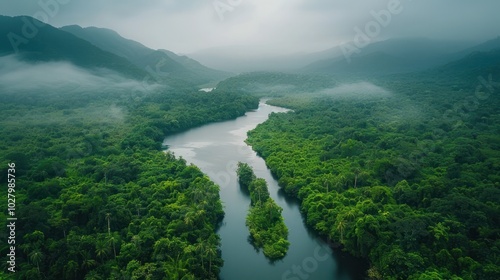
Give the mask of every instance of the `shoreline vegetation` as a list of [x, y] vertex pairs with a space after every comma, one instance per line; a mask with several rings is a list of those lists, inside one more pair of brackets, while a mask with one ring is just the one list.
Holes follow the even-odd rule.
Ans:
[[[301, 210], [308, 225], [321, 235], [342, 244], [343, 250], [355, 256], [367, 259], [371, 266], [366, 275], [372, 279], [499, 279], [498, 260], [494, 257], [498, 252], [498, 157], [498, 98], [492, 98], [481, 104], [481, 110], [473, 111], [459, 121], [460, 126], [443, 117], [444, 108], [467, 98], [467, 92], [447, 88], [429, 78], [428, 86], [434, 90], [414, 92], [419, 88], [419, 81], [408, 80], [403, 88], [399, 82], [378, 82], [392, 94], [387, 96], [349, 98], [342, 96], [319, 95], [308, 98], [290, 95], [272, 100], [270, 104], [294, 109], [293, 113], [271, 115], [267, 121], [248, 133], [247, 143], [264, 159], [286, 193], [301, 200]], [[426, 108], [422, 113], [414, 108]]]
[[[16, 229], [17, 256], [16, 279], [33, 279], [216, 279], [223, 264], [220, 248], [220, 237], [215, 233], [224, 215], [218, 187], [195, 166], [189, 165], [182, 159], [161, 151], [161, 142], [166, 135], [208, 123], [235, 118], [258, 106], [258, 99], [230, 92], [214, 91], [209, 94], [197, 92], [196, 88], [185, 88], [174, 92], [167, 89], [139, 93], [129, 90], [90, 91], [85, 94], [69, 93], [63, 94], [58, 91], [21, 92], [7, 91], [0, 96], [0, 127], [3, 132], [0, 137], [3, 152], [0, 156], [0, 180], [6, 183], [7, 163], [15, 163], [17, 176], [16, 201], [18, 208], [19, 225]], [[0, 271], [0, 278], [4, 279], [8, 275]], [[5, 195], [1, 201], [7, 206], [7, 200]], [[5, 212], [0, 217], [6, 222]], [[103, 111], [111, 116], [103, 117]]]
[[245, 163], [239, 162], [237, 172], [238, 176], [238, 180], [242, 189], [250, 194], [251, 204], [246, 220], [246, 224], [249, 229], [251, 241], [256, 248], [262, 248], [265, 256], [271, 260], [277, 260], [283, 258], [286, 254], [290, 244], [287, 239], [288, 235], [288, 229], [281, 214], [282, 210], [270, 196], [266, 181], [264, 179], [256, 177], [251, 167]]

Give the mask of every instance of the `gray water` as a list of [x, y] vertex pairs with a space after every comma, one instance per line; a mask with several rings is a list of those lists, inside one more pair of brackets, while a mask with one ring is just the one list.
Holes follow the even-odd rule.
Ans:
[[[272, 176], [263, 159], [258, 156], [244, 141], [247, 137], [247, 131], [254, 129], [257, 125], [267, 120], [270, 113], [284, 113], [286, 109], [265, 104], [261, 102], [257, 110], [249, 112], [244, 116], [233, 120], [210, 124], [167, 137], [164, 142], [169, 151], [191, 163], [196, 165], [216, 183], [221, 187], [220, 194], [225, 213], [223, 224], [218, 232], [221, 238], [221, 247], [224, 264], [219, 277], [224, 280], [250, 280], [285, 279], [293, 280], [310, 279], [314, 280], [333, 279], [346, 280], [355, 279], [352, 266], [349, 262], [349, 257], [334, 253], [328, 248], [327, 244], [311, 232], [304, 224], [299, 208], [298, 202], [284, 195], [277, 182]], [[240, 190], [236, 175], [237, 161], [246, 162], [252, 166], [257, 177], [264, 178], [268, 183], [270, 193], [272, 197], [283, 209], [283, 216], [289, 231], [289, 240], [291, 244], [287, 255], [281, 260], [272, 263], [263, 255], [262, 251], [257, 252], [248, 240], [249, 233], [245, 223], [246, 216], [250, 205], [250, 198]]]

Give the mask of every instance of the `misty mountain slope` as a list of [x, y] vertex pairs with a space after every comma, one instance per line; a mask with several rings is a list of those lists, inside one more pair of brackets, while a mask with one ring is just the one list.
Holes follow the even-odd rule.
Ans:
[[[347, 44], [342, 44], [321, 51], [311, 52], [300, 52], [285, 54], [278, 52], [273, 53], [261, 46], [228, 46], [201, 50], [190, 54], [190, 56], [203, 63], [212, 67], [238, 72], [267, 71], [303, 72], [305, 68], [315, 73], [322, 72], [313, 69], [312, 64], [329, 59], [331, 64], [344, 58], [343, 46], [347, 48]], [[371, 40], [365, 47], [359, 47], [359, 53], [353, 53], [352, 58], [365, 56], [376, 53], [382, 53], [402, 59], [409, 66], [403, 68], [421, 70], [449, 62], [455, 59], [452, 54], [474, 45], [474, 42], [465, 41], [435, 40], [418, 37], [414, 38], [396, 38], [375, 42]], [[353, 42], [349, 42], [349, 46], [356, 47]]]
[[70, 33], [89, 42], [98, 47], [106, 51], [111, 52], [132, 61], [136, 58], [150, 54], [153, 50], [150, 49], [138, 42], [121, 37], [118, 33], [110, 29], [91, 27], [83, 28], [77, 25], [70, 25], [59, 28], [62, 30]]
[[301, 72], [308, 73], [330, 74], [339, 76], [350, 75], [365, 76], [397, 73], [401, 72], [410, 71], [413, 69], [411, 65], [397, 57], [381, 52], [378, 52], [359, 57], [353, 57], [350, 62], [343, 58], [331, 59], [319, 61], [311, 64], [301, 69]]
[[496, 38], [492, 39], [485, 42], [466, 49], [458, 52], [454, 55], [454, 57], [459, 58], [463, 57], [474, 52], [486, 52], [491, 51], [496, 49], [500, 49], [500, 35]]
[[63, 30], [83, 39], [88, 41], [98, 47], [127, 59], [137, 66], [150, 72], [155, 76], [164, 77], [169, 77], [189, 81], [198, 84], [225, 79], [231, 75], [225, 72], [212, 69], [204, 66], [196, 61], [184, 56], [179, 56], [174, 53], [167, 50], [154, 50], [147, 47], [138, 42], [124, 38], [114, 31], [109, 29], [93, 27], [83, 28], [77, 25], [71, 25], [60, 28]]
[[435, 69], [434, 71], [440, 73], [440, 74], [453, 75], [459, 78], [471, 78], [475, 79], [479, 76], [483, 76], [494, 75], [498, 80], [500, 72], [500, 48], [494, 50], [485, 52], [474, 52], [466, 56], [461, 59], [454, 61], [442, 66]]
[[236, 91], [256, 94], [264, 97], [285, 95], [292, 94], [303, 94], [317, 91], [335, 86], [338, 81], [328, 76], [322, 75], [314, 75], [296, 74], [276, 72], [248, 72], [229, 78], [221, 82], [217, 86], [217, 91]]
[[[398, 38], [372, 43], [362, 48], [358, 48], [351, 54], [344, 55], [340, 46], [316, 54], [317, 57], [324, 57], [330, 55], [332, 57], [314, 62], [300, 69], [301, 72], [310, 73], [320, 73], [340, 75], [359, 75], [363, 76], [382, 75], [418, 71], [428, 69], [452, 61], [456, 52], [466, 47], [470, 46], [471, 42], [444, 41], [432, 40], [425, 38]], [[351, 42], [349, 46], [354, 49], [356, 46]], [[342, 47], [346, 48], [347, 44]]]
[[[88, 42], [71, 34], [40, 22], [34, 18], [21, 16], [15, 17], [0, 16], [0, 55], [4, 56], [17, 54], [21, 59], [32, 62], [67, 61], [81, 67], [89, 69], [102, 68], [106, 68], [136, 79], [141, 79], [148, 74], [127, 60], [114, 54], [104, 51]], [[30, 35], [25, 29], [32, 27], [34, 35]], [[32, 37], [33, 38], [24, 38], [23, 30]], [[18, 52], [13, 46], [11, 41], [15, 42]]]
[[187, 69], [193, 72], [201, 77], [205, 77], [211, 80], [216, 81], [225, 79], [233, 75], [232, 73], [219, 70], [212, 69], [202, 64], [196, 60], [189, 57], [185, 55], [178, 55], [171, 51], [163, 49], [157, 50], [164, 53], [169, 57], [182, 65]]

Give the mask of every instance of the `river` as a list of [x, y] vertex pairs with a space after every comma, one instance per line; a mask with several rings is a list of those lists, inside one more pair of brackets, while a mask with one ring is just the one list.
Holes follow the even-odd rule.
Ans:
[[[164, 141], [164, 145], [178, 157], [182, 157], [189, 163], [195, 164], [216, 183], [221, 187], [220, 195], [224, 206], [225, 216], [223, 223], [218, 232], [221, 238], [221, 247], [224, 264], [219, 277], [223, 280], [254, 280], [281, 279], [298, 280], [305, 279], [320, 280], [327, 279], [352, 280], [360, 278], [360, 272], [351, 256], [337, 252], [332, 252], [324, 241], [307, 228], [301, 215], [298, 202], [284, 194], [266, 166], [264, 160], [257, 155], [244, 141], [247, 136], [247, 131], [251, 130], [268, 119], [269, 113], [286, 113], [287, 109], [268, 105], [261, 102], [258, 109], [247, 113], [246, 115], [233, 120], [209, 124], [167, 137]], [[257, 177], [264, 178], [268, 183], [271, 196], [283, 209], [283, 216], [289, 231], [289, 240], [291, 244], [287, 254], [283, 259], [273, 263], [266, 259], [262, 252], [257, 252], [248, 240], [249, 233], [245, 223], [246, 216], [250, 205], [250, 198], [240, 190], [236, 175], [236, 165], [238, 161], [245, 162], [252, 166]]]

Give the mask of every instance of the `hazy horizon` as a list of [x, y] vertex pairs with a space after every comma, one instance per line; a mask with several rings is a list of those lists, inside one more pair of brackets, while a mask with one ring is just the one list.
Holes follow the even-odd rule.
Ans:
[[14, 2], [0, 2], [0, 13], [8, 16], [29, 15], [57, 27], [75, 24], [85, 27], [93, 26], [112, 29], [126, 38], [134, 40], [154, 49], [166, 49], [177, 53], [188, 54], [216, 48], [226, 48], [243, 46], [262, 54], [285, 54], [321, 51], [345, 43], [352, 42], [360, 29], [363, 33], [372, 32], [369, 41], [373, 42], [391, 38], [423, 37], [433, 39], [472, 41], [485, 41], [499, 36], [500, 19], [496, 11], [500, 10], [500, 2], [491, 0], [482, 1], [480, 6], [477, 2], [444, 0], [438, 3], [431, 1], [391, 0], [335, 2], [324, 0], [305, 1], [301, 0], [276, 0], [271, 3], [260, 0], [249, 1], [241, 0], [190, 1], [156, 0], [140, 3], [133, 1], [64, 0], [34, 1], [23, 0]]

